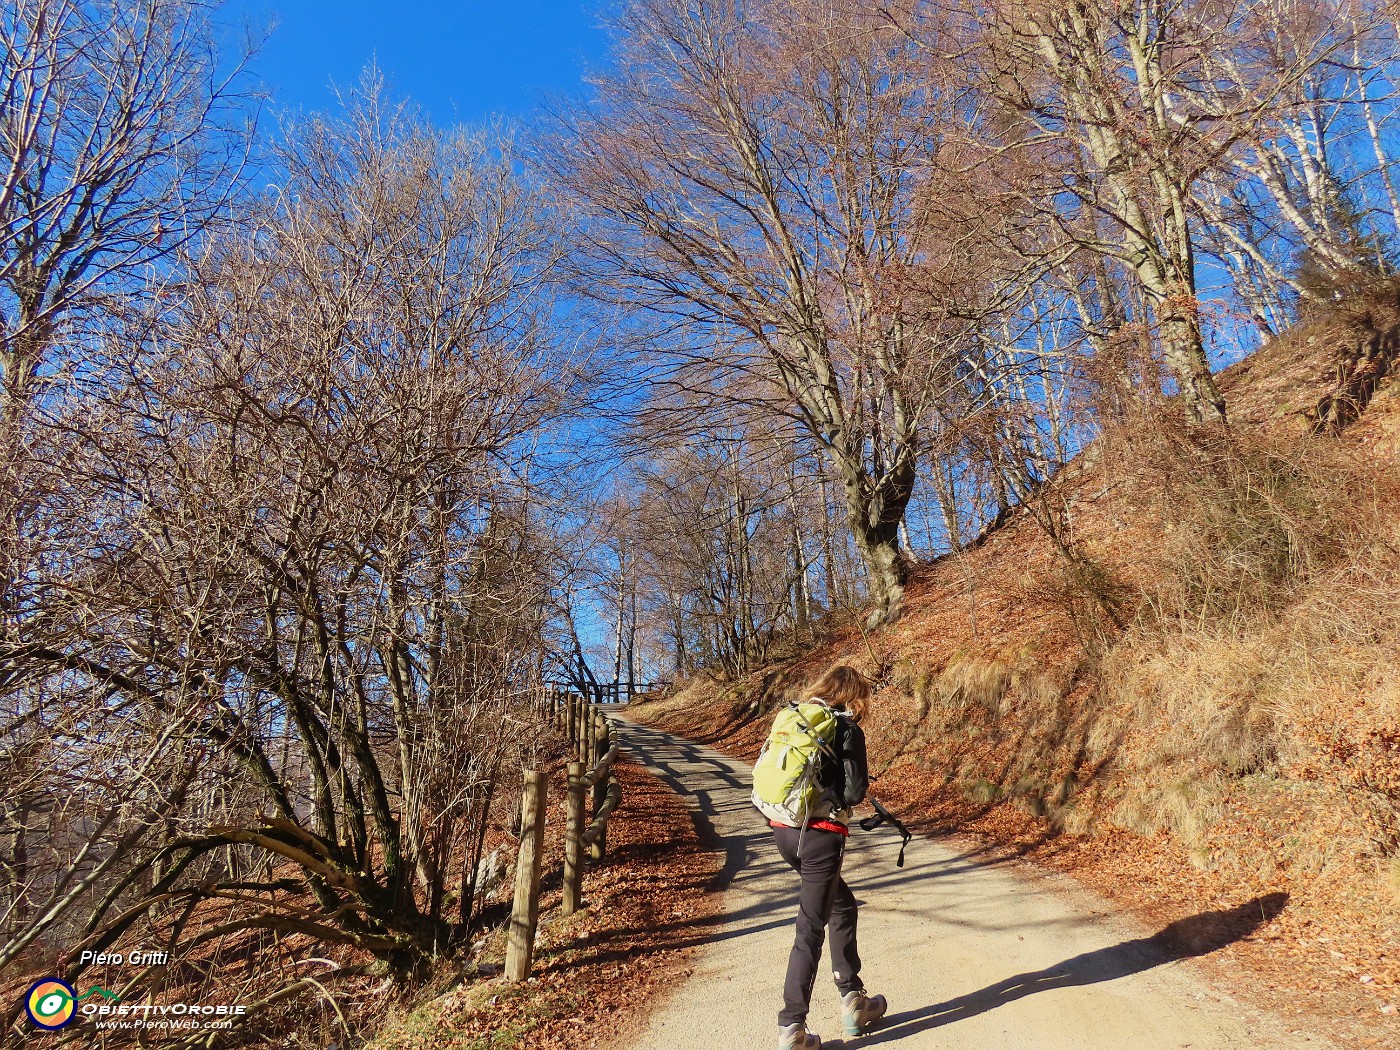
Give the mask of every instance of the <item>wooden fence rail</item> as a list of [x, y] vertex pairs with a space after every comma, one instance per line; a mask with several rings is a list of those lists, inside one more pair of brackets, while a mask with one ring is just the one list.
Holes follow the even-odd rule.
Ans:
[[[621, 680], [611, 682], [585, 683], [582, 687], [582, 692], [590, 702], [602, 705], [617, 704], [625, 704], [635, 697], [670, 688], [672, 683], [668, 680], [641, 681], [631, 682]], [[560, 694], [574, 692], [578, 687], [554, 684], [544, 687]]]

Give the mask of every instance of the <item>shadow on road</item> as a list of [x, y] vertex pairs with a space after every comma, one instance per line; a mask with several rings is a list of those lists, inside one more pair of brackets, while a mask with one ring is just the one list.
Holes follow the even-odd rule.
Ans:
[[[1254, 898], [1229, 910], [1211, 911], [1174, 922], [1150, 937], [1140, 938], [1083, 954], [1038, 971], [1019, 974], [975, 992], [928, 1007], [889, 1015], [879, 1029], [859, 1041], [862, 1047], [893, 1041], [982, 1014], [1029, 995], [1049, 990], [1111, 981], [1184, 958], [1204, 955], [1242, 939], [1281, 914], [1288, 901], [1288, 894], [1280, 892]], [[833, 1050], [844, 1043], [832, 1043]]]
[[[690, 800], [690, 815], [699, 839], [707, 848], [722, 852], [722, 867], [706, 888], [712, 892], [732, 886], [743, 891], [742, 904], [696, 922], [681, 923], [685, 944], [699, 944], [739, 938], [792, 925], [792, 892], [788, 880], [771, 878], [783, 868], [765, 824], [748, 803], [748, 764], [727, 759], [689, 741], [620, 719], [614, 721], [619, 743], [679, 795]], [[890, 1043], [975, 1017], [1039, 992], [1111, 982], [1181, 959], [1208, 954], [1246, 937], [1278, 916], [1288, 904], [1288, 894], [1279, 892], [1256, 897], [1233, 908], [1209, 911], [1172, 923], [1156, 933], [1080, 954], [1045, 969], [1017, 974], [973, 992], [889, 1015], [879, 1029], [853, 1043], [835, 1041], [824, 1044], [832, 1049]], [[911, 851], [909, 867], [863, 877], [858, 886], [863, 895], [897, 885], [906, 893], [915, 882], [952, 877], [1010, 862], [1009, 856], [984, 856], [984, 849], [972, 848], [954, 854]], [[974, 929], [1002, 929], [1004, 916], [974, 908], [966, 915], [941, 915], [940, 923]], [[618, 931], [606, 952], [614, 958], [627, 958], [634, 952], [629, 931]], [[898, 902], [881, 907], [891, 919], [901, 915]], [[1016, 927], [1028, 926], [1024, 916]], [[1062, 921], [1046, 919], [1044, 926]]]
[[[720, 761], [697, 744], [623, 720], [619, 715], [613, 722], [624, 749], [637, 755], [650, 770], [680, 796], [689, 799], [693, 804], [690, 809], [697, 836], [706, 847], [723, 851], [724, 859], [711, 884], [711, 889], [723, 891], [754, 858], [759, 844], [767, 840], [767, 828], [747, 802], [748, 784], [740, 764]], [[713, 797], [724, 792], [715, 790], [715, 782], [739, 792], [729, 805], [717, 805]], [[704, 787], [698, 789], [693, 781], [698, 777], [704, 778]]]

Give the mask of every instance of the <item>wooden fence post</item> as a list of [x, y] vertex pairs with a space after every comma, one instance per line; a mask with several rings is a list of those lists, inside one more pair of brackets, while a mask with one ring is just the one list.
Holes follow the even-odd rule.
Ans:
[[[610, 764], [594, 781], [592, 793], [592, 808], [594, 821], [598, 822], [596, 841], [590, 847], [590, 859], [600, 863], [606, 853], [606, 816], [600, 823], [597, 818], [604, 813], [613, 778]], [[609, 749], [609, 723], [602, 711], [594, 711], [593, 734], [594, 769], [598, 769]]]
[[571, 692], [565, 696], [565, 721], [564, 725], [565, 735], [571, 747], [576, 739], [576, 695]]
[[608, 749], [609, 741], [609, 726], [606, 716], [600, 711], [595, 711], [593, 725], [593, 760], [595, 765], [602, 760]]
[[568, 785], [565, 854], [563, 878], [563, 895], [561, 911], [564, 916], [572, 915], [580, 908], [583, 858], [582, 836], [585, 829], [585, 798], [587, 767], [581, 760], [568, 763]]
[[586, 709], [586, 701], [584, 695], [578, 693], [573, 697], [574, 709], [572, 721], [572, 734], [570, 743], [575, 755], [582, 760], [586, 760], [587, 756], [583, 752], [580, 746], [581, 735], [584, 729], [583, 723]]
[[530, 771], [525, 774], [522, 808], [522, 830], [516, 871], [515, 894], [508, 936], [505, 978], [511, 982], [521, 982], [529, 975], [538, 920], [538, 896], [542, 847], [546, 815], [546, 774], [541, 771]]

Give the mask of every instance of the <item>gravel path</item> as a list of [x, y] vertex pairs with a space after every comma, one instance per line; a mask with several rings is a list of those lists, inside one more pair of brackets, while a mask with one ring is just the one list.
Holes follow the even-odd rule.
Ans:
[[[860, 940], [866, 985], [889, 998], [891, 1011], [879, 1029], [857, 1040], [842, 1040], [837, 993], [825, 977], [818, 980], [808, 1027], [827, 1036], [824, 1047], [1001, 1048], [1008, 1050], [1229, 1050], [1324, 1046], [1204, 985], [1189, 963], [1173, 959], [1150, 935], [1109, 914], [1111, 906], [1068, 881], [919, 838], [910, 844], [904, 869], [895, 866], [899, 837], [884, 829], [866, 833], [853, 831], [842, 873], [861, 901]], [[796, 877], [779, 859], [767, 828], [749, 802], [748, 764], [681, 738], [616, 719], [615, 728], [622, 746], [689, 801], [701, 836], [724, 850], [724, 864], [718, 880], [726, 901], [708, 942], [698, 951], [692, 974], [658, 1005], [627, 1050], [750, 1050], [775, 1046], [777, 1010], [796, 909]]]

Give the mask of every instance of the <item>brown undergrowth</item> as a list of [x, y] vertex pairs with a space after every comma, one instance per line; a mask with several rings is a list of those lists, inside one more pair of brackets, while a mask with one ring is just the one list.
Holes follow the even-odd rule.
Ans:
[[623, 787], [623, 804], [610, 824], [607, 862], [585, 876], [584, 910], [566, 919], [559, 914], [560, 893], [557, 872], [546, 871], [536, 960], [532, 976], [521, 985], [505, 985], [498, 976], [504, 950], [503, 931], [496, 931], [468, 971], [447, 974], [414, 1003], [393, 1008], [370, 1046], [379, 1050], [508, 1050], [548, 1050], [614, 1046], [626, 1028], [641, 1023], [648, 1003], [686, 975], [688, 949], [704, 939], [705, 921], [719, 909], [719, 895], [706, 892], [720, 861], [699, 842], [684, 802], [643, 768], [626, 760], [615, 767]]
[[[302, 933], [273, 940], [256, 930], [220, 943], [217, 952], [172, 961], [165, 992], [180, 1001], [244, 1001], [247, 989], [309, 976], [320, 982], [257, 1013], [255, 1021], [218, 1038], [217, 1046], [272, 1045], [289, 1048], [372, 1047], [380, 1049], [542, 1050], [612, 1046], [619, 1031], [644, 1019], [648, 1003], [684, 975], [688, 948], [706, 939], [707, 920], [719, 910], [720, 894], [708, 892], [722, 859], [699, 841], [687, 805], [645, 769], [625, 759], [614, 767], [623, 788], [623, 803], [610, 822], [606, 861], [584, 873], [584, 910], [566, 919], [560, 915], [565, 793], [561, 746], [545, 766], [551, 771], [542, 876], [541, 917], [533, 977], [521, 985], [505, 985], [501, 979], [512, 886], [511, 865], [517, 844], [506, 807], [487, 835], [486, 855], [496, 854], [505, 867], [487, 888], [477, 938], [470, 951], [439, 965], [425, 984], [406, 994], [363, 953], [323, 947]], [[120, 1033], [80, 1032], [65, 1045], [129, 1045], [130, 1036]], [[93, 985], [120, 988], [120, 968], [104, 966], [84, 975]], [[7, 973], [6, 997], [18, 1002], [30, 977]], [[330, 983], [324, 973], [341, 973], [360, 966], [365, 972]]]
[[916, 572], [899, 622], [868, 636], [853, 625], [829, 644], [736, 682], [698, 681], [676, 697], [643, 707], [641, 717], [740, 754], [755, 755], [771, 710], [834, 660], [851, 661], [871, 674], [881, 687], [868, 724], [878, 796], [925, 832], [974, 834], [989, 856], [1020, 856], [1073, 874], [1151, 923], [1166, 925], [1263, 897], [1284, 902], [1276, 917], [1203, 961], [1236, 990], [1350, 1046], [1400, 1045], [1400, 600], [1400, 399], [1394, 378], [1370, 382], [1352, 407], [1337, 406], [1354, 393], [1347, 368], [1398, 313], [1394, 305], [1299, 328], [1222, 376], [1235, 421], [1229, 431], [1180, 426], [1168, 405], [1119, 423], [979, 547]]

